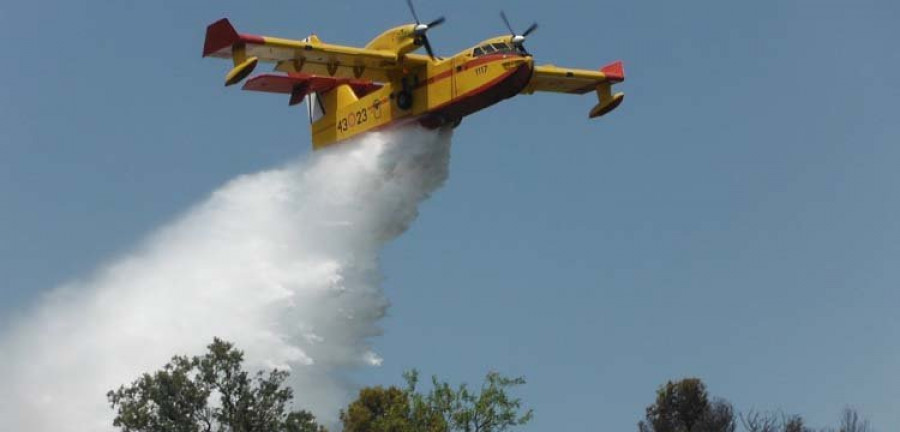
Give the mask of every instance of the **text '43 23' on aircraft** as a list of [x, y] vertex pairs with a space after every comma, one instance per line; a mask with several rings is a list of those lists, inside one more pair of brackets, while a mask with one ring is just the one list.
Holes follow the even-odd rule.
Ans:
[[[612, 84], [624, 81], [623, 62], [615, 62], [598, 70], [567, 69], [551, 65], [535, 65], [532, 57], [524, 47], [524, 41], [537, 27], [536, 22], [520, 35], [514, 32], [505, 15], [500, 13], [511, 34], [488, 39], [449, 58], [435, 57], [427, 35], [428, 30], [445, 22], [443, 17], [428, 23], [420, 23], [410, 2], [410, 7], [416, 22], [387, 30], [362, 48], [324, 43], [315, 35], [299, 40], [238, 33], [226, 18], [207, 27], [203, 55], [232, 59], [234, 66], [226, 76], [225, 85], [236, 84], [249, 76], [259, 61], [275, 63], [276, 74], [261, 74], [248, 79], [242, 89], [290, 94], [290, 106], [306, 100], [310, 119], [313, 148], [319, 149], [363, 133], [395, 124], [417, 121], [427, 128], [455, 126], [466, 116], [521, 93], [531, 94], [537, 91], [577, 94], [596, 92], [600, 102], [588, 113], [590, 118], [599, 117], [615, 109], [623, 100], [624, 93], [612, 93]], [[428, 55], [412, 54], [423, 46]]]

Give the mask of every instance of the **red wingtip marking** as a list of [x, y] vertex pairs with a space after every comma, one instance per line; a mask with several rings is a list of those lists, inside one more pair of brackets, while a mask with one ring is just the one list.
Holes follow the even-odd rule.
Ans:
[[246, 34], [240, 34], [239, 36], [241, 41], [252, 44], [265, 44], [265, 40], [262, 36]]
[[601, 68], [601, 72], [603, 72], [610, 81], [614, 81], [619, 82], [624, 81], [625, 77], [623, 61], [617, 61]]
[[204, 45], [203, 56], [206, 57], [232, 45], [242, 38], [236, 31], [227, 18], [223, 18], [207, 27], [206, 37]]

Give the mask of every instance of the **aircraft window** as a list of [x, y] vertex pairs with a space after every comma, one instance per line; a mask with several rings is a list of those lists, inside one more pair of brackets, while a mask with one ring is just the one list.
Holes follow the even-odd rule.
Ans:
[[506, 44], [498, 43], [496, 43], [492, 46], [496, 48], [498, 52], [506, 52], [511, 51], [510, 47]]
[[480, 47], [474, 49], [474, 56], [480, 56], [484, 55], [484, 52], [482, 48]]
[[490, 45], [485, 45], [482, 47], [485, 53], [486, 54], [490, 54], [494, 52], [495, 52], [495, 48]]

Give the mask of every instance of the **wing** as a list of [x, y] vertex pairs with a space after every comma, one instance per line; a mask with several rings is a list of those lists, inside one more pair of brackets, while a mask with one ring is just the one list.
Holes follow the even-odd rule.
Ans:
[[295, 105], [301, 102], [310, 94], [320, 92], [326, 92], [342, 84], [348, 84], [353, 89], [355, 94], [360, 97], [382, 87], [381, 85], [366, 81], [298, 74], [283, 75], [263, 74], [250, 79], [243, 85], [243, 90], [290, 94], [289, 105]]
[[624, 81], [624, 68], [622, 62], [615, 62], [596, 71], [592, 70], [570, 69], [549, 65], [535, 66], [532, 79], [523, 92], [529, 94], [538, 91], [579, 94], [585, 94], [596, 89], [597, 86], [606, 83], [615, 83]]
[[311, 36], [305, 40], [295, 40], [238, 33], [227, 19], [222, 19], [208, 26], [204, 45], [203, 56], [234, 59], [235, 68], [226, 77], [226, 85], [235, 84], [250, 74], [258, 61], [277, 63], [275, 70], [291, 73], [300, 73], [350, 79], [362, 79], [374, 81], [388, 81], [391, 73], [406, 66], [414, 67], [427, 64], [427, 57], [420, 56], [400, 55], [390, 51], [359, 48], [323, 43], [315, 36]]
[[624, 99], [624, 93], [612, 94], [611, 88], [612, 84], [624, 81], [625, 77], [623, 63], [619, 61], [603, 67], [599, 71], [561, 68], [553, 65], [536, 66], [531, 80], [522, 93], [531, 94], [538, 91], [574, 94], [585, 94], [592, 91], [597, 92], [600, 103], [592, 109], [589, 116], [593, 118], [601, 116], [615, 109]]

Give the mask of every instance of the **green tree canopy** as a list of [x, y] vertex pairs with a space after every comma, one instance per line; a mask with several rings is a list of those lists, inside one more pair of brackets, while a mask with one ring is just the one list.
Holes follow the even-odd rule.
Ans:
[[[130, 385], [108, 392], [107, 397], [116, 414], [113, 424], [126, 432], [324, 432], [310, 413], [305, 411], [288, 411], [293, 398], [292, 390], [283, 384], [289, 373], [282, 371], [259, 372], [252, 376], [242, 369], [243, 354], [231, 344], [215, 338], [205, 355], [192, 357], [176, 356], [158, 372], [144, 374]], [[210, 406], [210, 397], [218, 397], [218, 405]]]
[[454, 388], [447, 383], [439, 381], [436, 377], [432, 377], [432, 388], [427, 394], [417, 391], [418, 373], [413, 371], [404, 375], [408, 385], [403, 389], [396, 387], [371, 387], [362, 389], [357, 397], [340, 416], [345, 432], [501, 432], [529, 422], [532, 417], [532, 409], [522, 413], [521, 399], [510, 397], [507, 391], [511, 388], [525, 383], [523, 378], [507, 378], [495, 373], [489, 373], [479, 391], [473, 392], [464, 384]]
[[655, 403], [647, 407], [644, 421], [639, 422], [638, 427], [640, 432], [734, 432], [736, 428], [736, 423], [733, 409], [727, 401], [723, 400], [710, 401], [706, 388], [702, 381], [696, 378], [686, 378], [675, 382], [669, 381], [658, 389]]
[[[645, 418], [638, 423], [639, 432], [735, 432], [737, 428], [735, 411], [730, 403], [723, 399], [711, 399], [702, 381], [696, 378], [688, 378], [677, 381], [669, 381], [657, 390], [655, 402], [646, 408]], [[854, 409], [846, 408], [842, 414], [839, 428], [815, 429], [807, 426], [800, 415], [789, 415], [782, 412], [762, 412], [753, 410], [739, 415], [743, 432], [867, 432], [872, 431], [868, 421], [862, 418]]]

